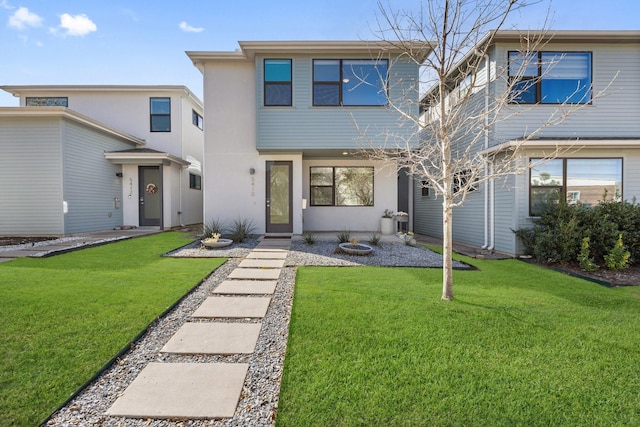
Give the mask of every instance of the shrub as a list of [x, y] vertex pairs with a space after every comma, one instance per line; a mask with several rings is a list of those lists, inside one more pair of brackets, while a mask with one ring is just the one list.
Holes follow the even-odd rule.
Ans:
[[622, 234], [619, 234], [618, 240], [609, 254], [604, 257], [606, 265], [610, 269], [615, 271], [627, 269], [629, 266], [629, 262], [628, 262], [630, 255], [629, 251], [627, 251], [623, 243]]
[[350, 231], [346, 230], [342, 230], [344, 231], [338, 232], [336, 236], [340, 244], [341, 243], [346, 243], [350, 241], [351, 240]]
[[595, 263], [593, 258], [589, 256], [590, 254], [589, 245], [590, 237], [583, 237], [581, 245], [581, 250], [578, 256], [578, 260], [579, 264], [584, 271], [591, 272], [596, 271], [599, 267]]
[[369, 236], [369, 243], [375, 246], [380, 246], [381, 242], [380, 243], [381, 238], [380, 234], [374, 231], [375, 232], [370, 233]]
[[204, 225], [203, 234], [205, 238], [214, 235], [212, 234], [217, 234], [224, 235], [226, 231], [226, 224], [218, 218], [210, 220]]
[[310, 245], [314, 244], [317, 240], [317, 236], [312, 232], [304, 232], [302, 236], [303, 240], [306, 243], [304, 244]]
[[255, 225], [251, 219], [238, 218], [232, 222], [230, 228], [229, 235], [232, 240], [237, 243], [243, 242], [247, 238], [248, 238], [255, 229]]

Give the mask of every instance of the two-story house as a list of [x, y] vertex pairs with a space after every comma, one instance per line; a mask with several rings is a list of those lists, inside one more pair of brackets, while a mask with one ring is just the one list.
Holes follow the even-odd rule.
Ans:
[[[484, 133], [476, 150], [490, 157], [505, 155], [518, 145], [517, 172], [479, 186], [469, 194], [463, 206], [453, 210], [453, 241], [512, 254], [520, 254], [524, 250], [512, 230], [530, 226], [542, 201], [552, 194], [558, 195], [570, 203], [580, 202], [592, 205], [598, 203], [606, 192], [609, 197], [631, 200], [640, 196], [640, 54], [640, 31], [560, 31], [545, 33], [539, 32], [499, 31], [488, 45], [486, 58], [478, 59], [473, 52], [461, 62], [459, 69], [464, 69], [465, 61], [479, 61], [478, 79], [472, 89], [480, 101], [474, 104], [491, 112], [494, 100], [509, 91], [508, 87], [512, 87], [508, 105], [500, 112], [502, 120], [490, 120], [488, 127], [478, 126], [478, 133]], [[414, 189], [414, 228], [416, 232], [438, 237], [442, 236], [442, 204], [427, 183], [417, 182]], [[526, 54], [531, 61], [525, 61], [521, 43], [524, 36], [546, 38], [540, 49]], [[547, 122], [552, 113], [573, 110], [567, 117], [551, 126], [545, 126], [529, 140], [521, 142]], [[558, 153], [553, 160], [539, 162], [558, 149]], [[426, 106], [426, 118], [434, 116]], [[489, 42], [487, 36], [479, 45]]]
[[[398, 176], [394, 164], [371, 160], [363, 151], [372, 146], [385, 147], [385, 130], [412, 138], [417, 128], [402, 121], [400, 113], [389, 108], [389, 100], [409, 99], [407, 108], [416, 115], [419, 96], [418, 80], [419, 66], [415, 58], [401, 56], [401, 51], [388, 44], [360, 41], [263, 41], [259, 42], [239, 42], [240, 49], [229, 52], [186, 52], [203, 75], [205, 115], [204, 182], [204, 219], [229, 222], [240, 218], [252, 221], [259, 233], [301, 233], [305, 231], [374, 231], [380, 229], [380, 218], [385, 208], [395, 210], [398, 203]], [[428, 46], [416, 46], [419, 55], [428, 54]]]
[[202, 205], [203, 107], [201, 101], [185, 86], [93, 86], [4, 86], [0, 88], [20, 98], [20, 106], [0, 108], [0, 191], [4, 206], [0, 213], [0, 234], [61, 235], [116, 228], [122, 226], [155, 226], [163, 229], [202, 222]]

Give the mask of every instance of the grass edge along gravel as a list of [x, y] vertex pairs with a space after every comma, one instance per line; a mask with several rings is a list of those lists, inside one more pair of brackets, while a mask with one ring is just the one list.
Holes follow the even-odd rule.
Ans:
[[640, 374], [637, 368], [640, 364], [640, 287], [611, 289], [516, 260], [485, 261], [456, 257], [480, 269], [454, 272], [456, 301], [440, 302], [441, 271], [436, 269], [360, 267], [298, 267], [298, 271], [276, 426], [371, 425], [406, 426], [437, 425], [640, 425]]
[[0, 342], [5, 353], [0, 375], [0, 425], [34, 425], [46, 418], [111, 360], [164, 312], [187, 294], [222, 263], [225, 259], [179, 259], [163, 257], [164, 253], [184, 245], [188, 238], [184, 233], [168, 232], [113, 243], [44, 259], [20, 259], [0, 265], [0, 311], [3, 321], [0, 327]]

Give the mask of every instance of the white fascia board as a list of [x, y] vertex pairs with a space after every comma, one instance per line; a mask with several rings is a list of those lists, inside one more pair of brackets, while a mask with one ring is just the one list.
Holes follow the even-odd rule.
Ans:
[[116, 164], [137, 164], [141, 163], [164, 164], [171, 163], [176, 164], [182, 167], [188, 167], [191, 163], [180, 158], [167, 153], [147, 153], [117, 152], [106, 152], [104, 154], [106, 159], [111, 161]]

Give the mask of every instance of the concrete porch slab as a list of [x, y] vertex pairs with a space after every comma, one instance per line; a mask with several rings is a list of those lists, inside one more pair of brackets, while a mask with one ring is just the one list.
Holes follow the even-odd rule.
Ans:
[[208, 297], [192, 315], [192, 317], [219, 318], [261, 318], [265, 316], [269, 306], [271, 299], [270, 297], [230, 297], [219, 296], [215, 297]]
[[266, 252], [279, 253], [283, 253], [287, 254], [290, 249], [290, 247], [286, 248], [277, 248], [266, 246], [261, 247], [257, 246], [251, 251], [251, 253], [258, 252], [264, 253]]
[[235, 268], [228, 276], [229, 279], [261, 280], [278, 280], [281, 270], [282, 269], [272, 269], [250, 268]]
[[287, 251], [272, 251], [254, 250], [248, 254], [245, 258], [248, 259], [280, 259], [285, 260], [288, 254]]
[[277, 283], [277, 280], [225, 280], [212, 292], [215, 294], [239, 294], [243, 295], [258, 294], [274, 294]]
[[237, 266], [240, 268], [280, 268], [284, 267], [285, 259], [245, 259]]
[[156, 363], [152, 362], [143, 369], [137, 377], [107, 411], [107, 415], [140, 418], [218, 418], [232, 417], [234, 415], [249, 365], [237, 363]]
[[185, 323], [165, 345], [160, 351], [166, 353], [191, 354], [248, 354], [254, 351], [261, 327], [261, 323]]

